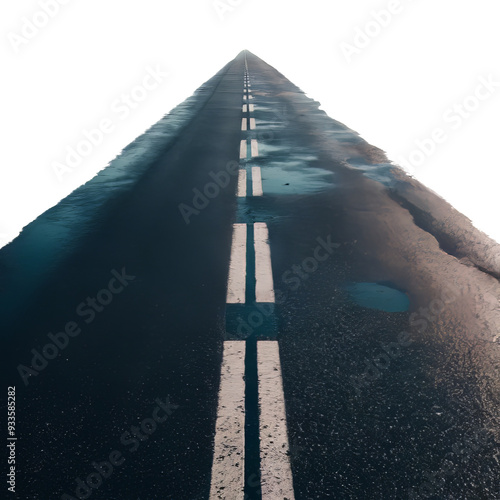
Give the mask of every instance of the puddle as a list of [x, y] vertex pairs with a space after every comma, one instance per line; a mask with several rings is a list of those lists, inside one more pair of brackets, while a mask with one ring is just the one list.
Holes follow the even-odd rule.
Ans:
[[345, 288], [354, 302], [360, 306], [372, 309], [375, 309], [387, 312], [403, 312], [409, 309], [410, 302], [408, 296], [404, 293], [396, 289], [389, 286], [376, 283], [370, 283], [363, 282], [346, 285]]
[[333, 172], [324, 169], [310, 166], [310, 162], [317, 159], [305, 157], [292, 161], [271, 161], [261, 167], [262, 175], [262, 180], [264, 193], [281, 195], [286, 194], [308, 194], [331, 188], [333, 184]]
[[364, 175], [369, 178], [378, 182], [386, 186], [391, 187], [394, 183], [394, 177], [391, 171], [396, 167], [393, 165], [388, 163], [376, 164], [372, 164], [372, 165], [360, 162], [350, 159], [347, 164], [352, 168], [358, 169], [363, 171]]

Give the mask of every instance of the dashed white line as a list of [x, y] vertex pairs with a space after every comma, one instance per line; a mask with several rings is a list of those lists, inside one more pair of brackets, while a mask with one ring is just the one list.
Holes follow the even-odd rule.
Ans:
[[242, 169], [239, 170], [238, 189], [238, 197], [246, 197], [247, 195], [247, 175], [246, 170]]
[[242, 107], [243, 114], [244, 112], [245, 114], [248, 110], [248, 108], [247, 104], [244, 104]]
[[246, 159], [247, 157], [247, 140], [241, 140], [240, 145], [240, 159]]
[[289, 458], [289, 444], [288, 440], [284, 396], [278, 342], [274, 341], [258, 341], [257, 347], [258, 381], [260, 416], [260, 447], [261, 469], [261, 482], [262, 500], [270, 500], [281, 499], [294, 500], [293, 481]]
[[252, 167], [252, 192], [253, 196], [263, 196], [263, 191], [261, 173], [261, 168], [259, 167]]
[[255, 265], [255, 275], [256, 283], [255, 287], [256, 301], [262, 303], [275, 303], [275, 298], [271, 260], [271, 256], [269, 244], [269, 236], [267, 224], [263, 223], [254, 223], [254, 230]]
[[239, 223], [233, 225], [233, 229], [231, 253], [226, 303], [245, 303], [246, 277], [246, 259], [247, 237], [247, 225]]
[[245, 416], [245, 341], [225, 341], [224, 345], [223, 358], [221, 369], [221, 374], [213, 460], [211, 477], [210, 500], [227, 499], [225, 500], [243, 499], [244, 490], [245, 436], [244, 438]]
[[251, 141], [251, 153], [252, 157], [256, 157], [259, 155], [258, 142], [257, 140], [253, 139]]
[[251, 104], [249, 104], [248, 107], [250, 113], [253, 113], [255, 108], [255, 105]]
[[247, 120], [246, 118], [242, 118], [242, 122], [241, 129], [242, 131], [246, 131], [247, 129]]
[[256, 123], [255, 118], [250, 118], [250, 129], [253, 130], [256, 128]]

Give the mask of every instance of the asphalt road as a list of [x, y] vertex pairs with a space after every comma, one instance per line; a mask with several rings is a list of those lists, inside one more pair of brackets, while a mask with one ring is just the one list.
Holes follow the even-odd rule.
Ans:
[[[278, 342], [286, 416], [287, 452], [295, 499], [500, 498], [500, 283], [500, 247], [472, 227], [469, 221], [433, 193], [389, 164], [383, 152], [362, 140], [356, 133], [325, 115], [311, 98], [250, 52], [240, 54], [204, 86], [186, 110], [192, 112], [142, 173], [94, 207], [94, 190], [103, 189], [102, 174], [25, 230], [17, 240], [0, 251], [4, 386], [16, 386], [16, 493], [22, 499], [90, 498], [112, 500], [209, 499], [224, 342], [237, 341], [246, 345], [246, 464], [241, 464], [246, 498], [265, 498], [261, 495], [259, 437], [257, 341]], [[248, 227], [243, 300], [228, 301], [230, 275], [234, 223]], [[259, 288], [266, 279], [265, 248], [270, 248], [271, 290]], [[269, 232], [261, 249], [254, 246], [263, 223]], [[128, 167], [132, 173], [141, 162], [140, 155]], [[92, 216], [74, 217], [72, 209]]]

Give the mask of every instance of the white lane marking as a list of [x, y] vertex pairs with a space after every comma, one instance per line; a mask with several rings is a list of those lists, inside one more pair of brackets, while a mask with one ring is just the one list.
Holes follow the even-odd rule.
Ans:
[[250, 113], [254, 112], [255, 106], [256, 105], [250, 104], [248, 105], [249, 111]]
[[254, 99], [254, 97], [253, 96], [249, 94], [248, 97], [248, 99]]
[[290, 464], [285, 407], [278, 341], [259, 341], [257, 345], [258, 381], [260, 417], [260, 447], [262, 500], [268, 500], [283, 499], [294, 500], [293, 481]]
[[255, 264], [255, 273], [256, 283], [255, 288], [256, 298], [256, 302], [265, 303], [275, 303], [275, 297], [272, 270], [270, 249], [269, 244], [269, 236], [267, 224], [263, 223], [254, 223], [254, 230]]
[[252, 157], [257, 157], [259, 153], [258, 146], [258, 141], [254, 139], [252, 139], [251, 142], [251, 153]]
[[243, 499], [244, 491], [244, 485], [245, 439], [244, 435], [245, 417], [245, 341], [225, 341], [224, 346], [220, 384], [212, 469], [211, 477], [210, 500], [231, 499]]
[[246, 277], [246, 258], [247, 236], [247, 224], [234, 224], [233, 229], [231, 253], [226, 302], [231, 304], [236, 303], [245, 303]]
[[250, 129], [253, 130], [256, 128], [256, 123], [255, 118], [250, 118]]
[[238, 189], [238, 197], [246, 197], [247, 195], [247, 175], [246, 170], [242, 169], [239, 170]]
[[246, 159], [247, 157], [247, 141], [245, 140], [241, 140], [240, 145], [240, 159]]
[[259, 167], [252, 167], [252, 188], [253, 196], [263, 196], [263, 191], [261, 173], [261, 168]]
[[242, 118], [242, 124], [241, 129], [242, 131], [246, 131], [247, 129], [247, 120], [246, 118]]
[[248, 108], [247, 104], [244, 104], [242, 107], [243, 114], [244, 113], [246, 113]]

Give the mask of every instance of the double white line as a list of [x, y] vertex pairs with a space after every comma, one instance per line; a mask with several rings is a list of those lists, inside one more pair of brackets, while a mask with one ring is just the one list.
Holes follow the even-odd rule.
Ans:
[[[212, 469], [210, 500], [244, 500], [245, 458], [245, 341], [225, 341], [224, 346]], [[290, 464], [284, 395], [278, 342], [274, 341], [258, 341], [257, 348], [261, 489], [263, 500], [294, 499], [293, 482]], [[275, 303], [275, 298], [268, 228], [266, 223], [254, 223], [253, 227], [255, 258], [255, 294], [257, 303]], [[247, 272], [247, 246], [248, 224], [234, 224], [227, 294], [227, 304], [245, 304]]]
[[[249, 140], [245, 139], [240, 141], [240, 159], [247, 159], [248, 151], [248, 141]], [[251, 157], [255, 157], [259, 156], [259, 153], [258, 142], [256, 139], [252, 139], [251, 142]]]
[[[246, 341], [225, 341], [222, 362], [211, 481], [210, 500], [243, 500], [245, 487], [245, 363]], [[257, 341], [257, 349], [261, 490], [263, 500], [294, 500], [293, 482], [290, 464], [282, 377], [278, 343], [274, 341]], [[248, 224], [238, 223], [233, 225], [233, 231], [226, 300], [227, 304], [246, 304]], [[257, 303], [275, 303], [275, 298], [268, 230], [267, 224], [261, 222], [253, 224], [255, 267], [255, 297]], [[261, 172], [260, 167], [252, 167], [252, 196], [263, 196]], [[238, 197], [247, 197], [247, 170], [239, 169]], [[248, 159], [248, 140], [242, 140], [240, 146], [240, 159]], [[257, 140], [250, 140], [250, 153], [252, 158], [259, 155]], [[243, 113], [254, 113], [254, 104], [243, 104]], [[245, 86], [249, 92], [248, 66], [245, 56]], [[249, 117], [250, 131], [256, 128], [255, 118]], [[242, 131], [247, 131], [247, 116], [242, 121]]]
[[[245, 456], [245, 341], [225, 341], [224, 345], [213, 460], [210, 495], [210, 500], [244, 500]], [[290, 466], [285, 407], [278, 342], [274, 341], [258, 341], [257, 346], [259, 409], [261, 491], [263, 500], [294, 500], [293, 480]]]
[[[245, 117], [243, 118], [242, 119], [242, 123], [241, 130], [243, 131], [247, 131], [247, 118]], [[250, 121], [250, 130], [255, 130], [256, 126], [256, 123], [255, 118], [250, 118], [249, 123]]]
[[[262, 182], [261, 171], [260, 167], [252, 167], [251, 171], [252, 181], [252, 196], [263, 196], [263, 189]], [[238, 189], [238, 197], [247, 197], [247, 172], [244, 168], [239, 170]]]
[[[263, 192], [261, 171], [260, 167], [253, 166], [251, 170], [252, 180], [252, 196], [263, 196]], [[247, 181], [247, 173], [245, 169], [241, 169], [239, 173], [238, 192], [238, 197], [247, 197], [247, 189], [246, 185]], [[247, 131], [248, 122], [250, 130], [256, 130], [256, 121], [254, 117], [243, 116], [241, 127], [242, 131]], [[240, 143], [240, 160], [248, 159], [248, 139], [243, 139]], [[257, 139], [250, 139], [250, 158], [254, 158], [259, 156], [259, 147]], [[249, 115], [254, 112], [254, 104], [243, 104], [243, 114], [249, 113]]]
[[[226, 302], [229, 304], [245, 303], [247, 271], [247, 224], [234, 224], [233, 229], [232, 244]], [[255, 266], [256, 290], [255, 288], [256, 302], [261, 303], [274, 303], [275, 299], [270, 250], [269, 245], [269, 236], [267, 224], [263, 223], [253, 223], [254, 235]]]

